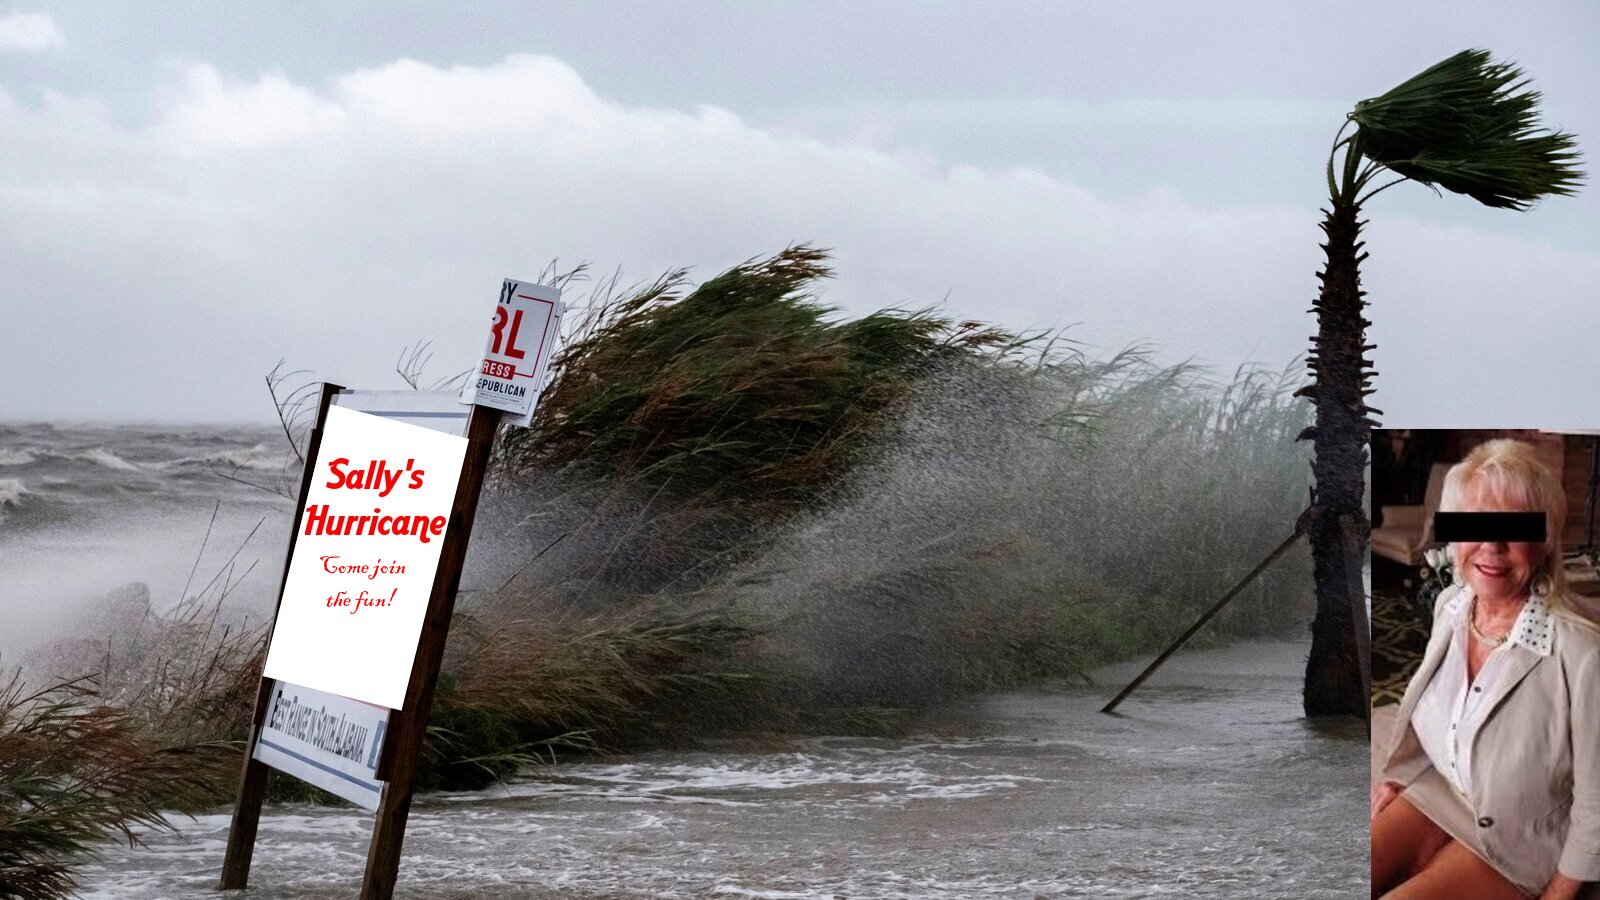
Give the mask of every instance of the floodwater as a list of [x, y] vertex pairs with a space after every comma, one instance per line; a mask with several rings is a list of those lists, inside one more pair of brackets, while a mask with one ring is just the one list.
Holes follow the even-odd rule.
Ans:
[[[1303, 644], [1253, 643], [1181, 654], [1110, 717], [1096, 710], [1138, 667], [1124, 664], [1095, 674], [1101, 688], [1063, 684], [974, 698], [927, 719], [923, 736], [902, 740], [819, 737], [759, 750], [658, 752], [548, 768], [506, 786], [480, 792], [420, 797], [412, 811], [398, 896], [418, 898], [683, 898], [1367, 897], [1366, 737], [1359, 722], [1312, 725], [1299, 716]], [[83, 872], [84, 896], [98, 900], [147, 900], [172, 897], [347, 898], [358, 891], [372, 817], [356, 809], [269, 807], [262, 819], [250, 890], [241, 896], [213, 893], [229, 824], [226, 813], [179, 820], [179, 834], [145, 833], [143, 847], [116, 846]]]

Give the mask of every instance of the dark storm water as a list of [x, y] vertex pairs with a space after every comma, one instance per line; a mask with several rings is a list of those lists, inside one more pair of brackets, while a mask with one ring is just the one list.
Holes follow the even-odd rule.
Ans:
[[[1315, 728], [1299, 717], [1298, 689], [1305, 648], [1296, 644], [1246, 644], [1179, 655], [1113, 717], [1097, 713], [1110, 691], [1066, 686], [977, 697], [928, 720], [929, 728], [947, 736], [893, 741], [825, 737], [761, 752], [663, 752], [546, 769], [503, 789], [418, 799], [405, 843], [400, 896], [421, 898], [846, 897], [1359, 897], [1367, 895], [1366, 738], [1358, 723]], [[301, 808], [270, 808], [262, 821], [249, 898], [352, 897], [359, 884], [372, 818], [365, 812]], [[149, 834], [144, 849], [112, 848], [101, 863], [86, 869], [85, 896], [104, 899], [206, 896], [217, 877], [229, 820], [221, 813], [180, 823], [180, 835]], [[1096, 675], [1107, 686], [1126, 681], [1135, 667], [1118, 666]]]
[[108, 593], [134, 581], [146, 584], [158, 613], [178, 603], [187, 584], [192, 597], [233, 561], [229, 613], [233, 619], [270, 610], [288, 534], [292, 500], [262, 488], [282, 487], [288, 446], [281, 432], [259, 427], [20, 424], [0, 422], [0, 665], [24, 661], [45, 642], [92, 633], [97, 610]]

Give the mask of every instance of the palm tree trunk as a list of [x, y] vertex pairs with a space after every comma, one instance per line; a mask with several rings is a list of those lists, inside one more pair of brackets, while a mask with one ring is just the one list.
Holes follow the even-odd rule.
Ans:
[[[1357, 618], [1351, 604], [1363, 602], [1364, 589], [1359, 582], [1370, 527], [1363, 510], [1363, 482], [1373, 410], [1364, 403], [1372, 370], [1365, 354], [1364, 292], [1360, 289], [1359, 264], [1367, 255], [1361, 251], [1359, 204], [1333, 201], [1322, 225], [1327, 238], [1321, 291], [1314, 307], [1319, 324], [1308, 362], [1314, 382], [1300, 392], [1313, 398], [1316, 423], [1301, 436], [1311, 438], [1315, 449], [1313, 514], [1308, 518], [1308, 535], [1312, 553], [1317, 604], [1303, 698], [1307, 716], [1351, 714], [1365, 718], [1369, 700], [1364, 694], [1355, 629]], [[1354, 522], [1359, 540], [1344, 540], [1340, 520]]]

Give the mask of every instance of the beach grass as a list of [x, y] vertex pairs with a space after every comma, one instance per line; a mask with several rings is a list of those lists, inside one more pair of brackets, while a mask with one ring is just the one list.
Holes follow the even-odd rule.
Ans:
[[237, 765], [237, 749], [221, 742], [175, 743], [156, 736], [133, 712], [107, 703], [84, 683], [63, 681], [32, 691], [17, 676], [0, 689], [0, 896], [36, 900], [71, 896], [75, 887], [74, 866], [93, 855], [104, 839], [117, 837], [137, 843], [141, 829], [168, 829], [167, 810], [197, 810], [215, 804]]

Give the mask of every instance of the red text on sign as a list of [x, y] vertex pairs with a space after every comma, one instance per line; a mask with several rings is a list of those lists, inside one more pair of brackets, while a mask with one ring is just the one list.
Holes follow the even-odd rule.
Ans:
[[514, 365], [499, 361], [485, 359], [482, 365], [481, 374], [493, 377], [508, 379], [515, 377], [516, 370]]
[[[509, 337], [503, 334], [508, 322], [508, 315], [506, 306], [497, 306], [492, 328], [492, 353], [516, 359], [523, 359], [526, 352], [516, 347], [518, 334], [523, 313], [519, 310], [514, 310], [509, 317], [510, 331]], [[502, 344], [505, 348], [502, 352]]]

